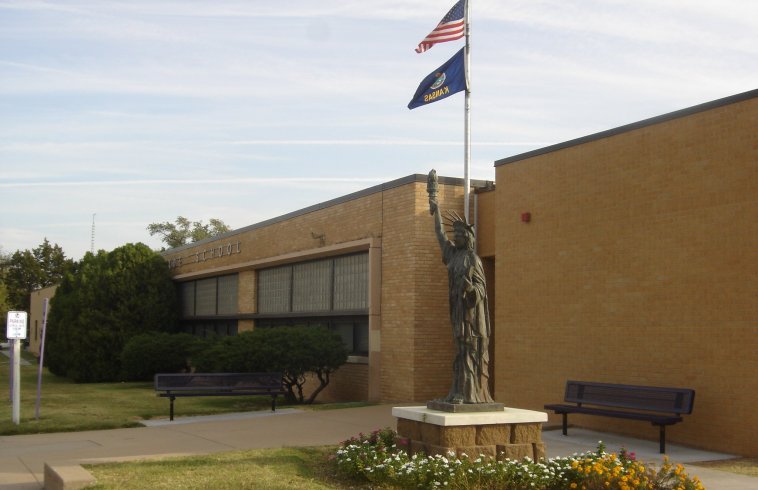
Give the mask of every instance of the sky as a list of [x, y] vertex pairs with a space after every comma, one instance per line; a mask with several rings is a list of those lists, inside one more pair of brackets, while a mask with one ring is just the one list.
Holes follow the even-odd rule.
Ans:
[[[413, 50], [436, 25], [456, 0], [282, 0], [277, 2], [220, 0], [0, 0], [0, 249], [5, 253], [37, 247], [46, 238], [76, 261], [93, 248], [111, 250], [123, 244], [141, 242], [158, 249], [162, 242], [146, 230], [149, 223], [174, 221], [178, 215], [205, 222], [218, 217], [234, 230], [404, 176], [436, 169], [440, 176], [464, 177], [464, 97], [462, 93], [410, 111], [406, 108], [420, 81], [459, 50], [464, 40], [438, 44], [420, 55]], [[496, 160], [758, 88], [758, 1], [745, 0], [471, 0], [471, 179], [494, 180]]]

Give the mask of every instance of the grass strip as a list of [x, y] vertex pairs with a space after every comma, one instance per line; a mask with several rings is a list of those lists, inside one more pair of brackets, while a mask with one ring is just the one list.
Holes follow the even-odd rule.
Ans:
[[734, 459], [721, 460], [702, 462], [692, 463], [693, 466], [697, 466], [750, 476], [758, 478], [758, 458], [736, 458]]
[[237, 451], [206, 456], [171, 458], [150, 461], [89, 465], [84, 467], [96, 477], [97, 485], [89, 488], [104, 490], [110, 489], [129, 490], [152, 489], [283, 489], [332, 489], [355, 488], [354, 482], [343, 482], [334, 475], [334, 465], [328, 463], [329, 456], [335, 452], [335, 447], [311, 447]]

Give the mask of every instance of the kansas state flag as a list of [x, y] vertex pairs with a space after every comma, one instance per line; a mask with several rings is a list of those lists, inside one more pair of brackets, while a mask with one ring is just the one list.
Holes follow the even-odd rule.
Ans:
[[408, 106], [411, 109], [432, 103], [466, 89], [466, 85], [464, 63], [464, 47], [460, 50], [448, 61], [426, 77], [422, 81]]

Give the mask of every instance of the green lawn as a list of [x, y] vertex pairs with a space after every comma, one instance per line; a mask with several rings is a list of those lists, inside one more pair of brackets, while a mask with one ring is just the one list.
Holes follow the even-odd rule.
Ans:
[[327, 461], [336, 448], [332, 447], [317, 448], [290, 448], [238, 451], [207, 456], [175, 458], [131, 463], [92, 465], [85, 466], [97, 479], [98, 485], [89, 488], [130, 490], [147, 489], [279, 489], [325, 489], [360, 488], [365, 486], [336, 478], [333, 465]]
[[[156, 396], [152, 383], [110, 383], [78, 384], [51, 374], [45, 369], [42, 378], [40, 420], [35, 420], [35, 408], [37, 392], [37, 372], [36, 358], [24, 352], [23, 357], [32, 363], [28, 366], [21, 366], [21, 396], [20, 425], [12, 423], [12, 406], [10, 400], [9, 377], [10, 363], [7, 357], [0, 354], [0, 435], [74, 431], [120, 428], [138, 426], [141, 419], [168, 418], [169, 400]], [[270, 409], [270, 397], [200, 397], [184, 398], [176, 403], [175, 410], [177, 416], [199, 415]], [[280, 396], [277, 402], [284, 402]]]

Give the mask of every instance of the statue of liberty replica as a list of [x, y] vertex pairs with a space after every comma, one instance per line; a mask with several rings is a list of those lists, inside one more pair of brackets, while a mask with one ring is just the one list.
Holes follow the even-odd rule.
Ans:
[[[429, 172], [427, 190], [429, 195], [430, 213], [434, 218], [436, 234], [442, 254], [442, 260], [448, 269], [450, 319], [456, 350], [453, 366], [452, 385], [446, 398], [428, 402], [427, 408], [451, 412], [503, 411], [503, 404], [495, 403], [489, 392], [489, 342], [491, 334], [485, 276], [481, 260], [475, 252], [475, 238], [473, 226], [453, 211], [448, 211], [443, 218], [437, 200], [438, 184], [436, 170]], [[445, 226], [452, 230], [453, 240], [448, 238]]]

